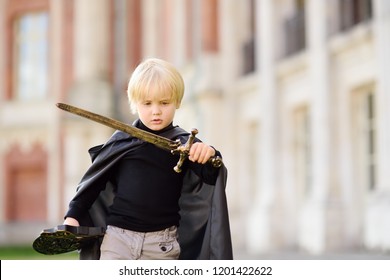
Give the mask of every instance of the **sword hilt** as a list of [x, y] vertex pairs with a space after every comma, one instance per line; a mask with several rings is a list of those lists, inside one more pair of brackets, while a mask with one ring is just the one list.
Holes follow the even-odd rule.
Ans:
[[[190, 135], [188, 140], [187, 141], [184, 145], [180, 145], [177, 149], [173, 150], [172, 153], [179, 153], [180, 157], [178, 162], [174, 168], [175, 172], [179, 173], [181, 172], [181, 168], [186, 158], [187, 159], [188, 158], [190, 149], [191, 149], [193, 142], [194, 144], [195, 137], [198, 132], [199, 131], [195, 128], [191, 130], [191, 135]], [[213, 156], [215, 157], [212, 157], [207, 161], [211, 163], [213, 167], [217, 168], [221, 166], [222, 165], [222, 161], [221, 157], [217, 156]]]

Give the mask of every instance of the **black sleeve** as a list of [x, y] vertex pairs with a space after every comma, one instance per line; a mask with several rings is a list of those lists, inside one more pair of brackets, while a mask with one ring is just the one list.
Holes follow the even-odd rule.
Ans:
[[95, 201], [99, 195], [101, 191], [105, 189], [108, 182], [110, 178], [112, 171], [106, 167], [104, 168], [99, 168], [99, 161], [92, 164], [83, 177], [80, 182], [78, 186], [78, 190], [76, 194], [69, 204], [69, 208], [65, 216], [65, 217], [71, 217], [79, 220], [91, 206]]
[[108, 182], [110, 182], [112, 175], [115, 170], [116, 164], [120, 158], [121, 151], [127, 151], [127, 146], [121, 145], [125, 148], [118, 148], [121, 142], [117, 141], [103, 147], [101, 145], [95, 155], [91, 155], [92, 160], [92, 164], [86, 172], [78, 185], [76, 194], [69, 204], [69, 207], [65, 217], [71, 217], [77, 219], [84, 216], [87, 211], [89, 210], [100, 194], [106, 187]]

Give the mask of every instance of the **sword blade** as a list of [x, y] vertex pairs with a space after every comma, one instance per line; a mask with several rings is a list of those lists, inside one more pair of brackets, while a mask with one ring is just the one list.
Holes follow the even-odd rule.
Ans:
[[176, 150], [181, 144], [180, 142], [177, 142], [164, 137], [160, 136], [154, 134], [124, 123], [117, 120], [100, 115], [77, 107], [68, 104], [62, 103], [57, 103], [56, 106], [61, 109], [68, 112], [88, 119], [112, 128], [118, 130], [125, 132], [132, 136], [154, 145], [160, 148], [170, 151]]

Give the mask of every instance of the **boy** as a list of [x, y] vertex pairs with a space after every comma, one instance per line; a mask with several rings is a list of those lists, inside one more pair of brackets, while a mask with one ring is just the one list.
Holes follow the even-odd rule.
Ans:
[[[184, 247], [192, 248], [182, 256], [179, 242], [178, 229], [181, 216], [179, 212], [183, 210], [179, 204], [179, 199], [183, 200], [184, 209], [191, 199], [181, 198], [187, 181], [192, 181], [192, 185], [211, 185], [201, 187], [210, 189], [202, 193], [195, 186], [187, 193], [196, 192], [202, 196], [206, 193], [212, 194], [211, 190], [221, 175], [221, 168], [215, 168], [207, 161], [212, 157], [221, 154], [212, 147], [196, 139], [190, 150], [188, 160], [183, 165], [181, 173], [176, 173], [173, 169], [179, 158], [153, 145], [132, 137], [117, 130], [106, 144], [90, 150], [93, 163], [80, 182], [77, 194], [70, 203], [64, 224], [76, 226], [93, 223], [107, 224], [107, 229], [100, 247], [100, 259], [159, 259], [202, 258], [200, 251], [210, 252], [204, 245], [205, 240], [211, 244], [210, 230], [207, 221], [211, 212], [210, 207], [205, 207], [207, 219], [202, 218], [204, 214], [196, 214], [191, 220], [199, 219], [203, 224], [195, 225], [191, 221], [189, 226], [183, 225], [182, 229], [198, 227], [199, 234], [201, 242], [184, 233], [182, 238]], [[143, 130], [172, 139], [179, 139], [184, 143], [188, 137], [188, 133], [173, 125], [174, 113], [180, 106], [184, 91], [184, 82], [177, 70], [168, 62], [154, 58], [145, 60], [133, 72], [128, 85], [128, 96], [132, 113], [138, 113], [139, 119], [133, 124]], [[223, 205], [222, 218], [227, 238], [221, 242], [228, 252], [214, 258], [231, 258], [231, 250], [230, 235], [224, 196], [222, 195]], [[90, 210], [96, 203], [102, 200], [102, 193], [106, 191], [108, 183], [113, 194], [102, 204], [111, 205], [100, 214]], [[184, 213], [189, 217], [201, 209]], [[211, 201], [209, 196], [201, 201]], [[86, 212], [92, 217], [86, 218]]]

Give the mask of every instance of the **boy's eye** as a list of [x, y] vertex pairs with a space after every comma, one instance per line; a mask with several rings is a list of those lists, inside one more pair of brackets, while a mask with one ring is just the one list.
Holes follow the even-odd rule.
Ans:
[[[165, 106], [166, 105], [172, 104], [171, 103], [171, 101], [167, 100], [163, 100], [165, 101], [161, 101], [158, 103]], [[142, 104], [145, 106], [149, 106], [154, 102], [150, 101], [142, 101]]]

